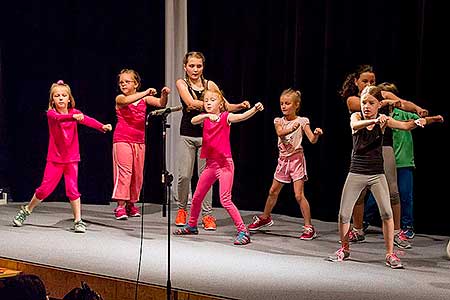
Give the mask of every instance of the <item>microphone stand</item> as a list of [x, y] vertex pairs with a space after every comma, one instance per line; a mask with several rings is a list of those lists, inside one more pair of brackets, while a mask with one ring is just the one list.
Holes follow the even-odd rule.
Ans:
[[[170, 193], [173, 179], [173, 175], [168, 172], [166, 165], [166, 136], [167, 128], [170, 128], [170, 124], [167, 123], [167, 116], [172, 112], [169, 110], [167, 110], [161, 114], [162, 126], [162, 135], [163, 139], [162, 144], [162, 153], [163, 157], [162, 162], [162, 174], [161, 181], [163, 188], [163, 202], [162, 211], [163, 217], [167, 217], [167, 248], [168, 252], [167, 261], [167, 285], [166, 289], [167, 295], [167, 300], [171, 299], [171, 274], [170, 272], [171, 268], [170, 261], [171, 263], [170, 255], [171, 251], [170, 242], [171, 230], [170, 232], [171, 218], [170, 219], [171, 214]], [[168, 215], [166, 212], [166, 205], [168, 210]]]

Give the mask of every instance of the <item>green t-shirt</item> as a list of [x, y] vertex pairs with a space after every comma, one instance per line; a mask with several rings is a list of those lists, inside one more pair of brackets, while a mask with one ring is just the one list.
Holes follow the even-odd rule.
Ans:
[[[411, 131], [407, 131], [403, 130], [393, 129], [393, 145], [396, 161], [397, 168], [406, 167], [415, 167], [414, 158], [413, 139]], [[415, 120], [421, 118], [416, 114], [408, 112], [395, 108], [392, 117], [396, 120], [404, 121], [413, 119]]]

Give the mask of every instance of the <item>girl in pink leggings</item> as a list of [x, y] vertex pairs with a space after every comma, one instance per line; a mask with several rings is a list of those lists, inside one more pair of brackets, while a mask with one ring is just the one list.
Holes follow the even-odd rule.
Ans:
[[177, 235], [198, 234], [197, 224], [202, 202], [206, 194], [216, 180], [219, 179], [220, 189], [220, 201], [231, 217], [237, 229], [237, 235], [234, 241], [234, 245], [244, 245], [250, 243], [250, 237], [247, 229], [238, 210], [232, 201], [231, 195], [234, 173], [234, 165], [231, 153], [230, 138], [230, 124], [246, 120], [251, 117], [258, 111], [263, 111], [263, 105], [259, 102], [252, 108], [241, 114], [235, 114], [227, 112], [223, 96], [219, 91], [207, 90], [203, 96], [205, 113], [196, 116], [192, 118], [191, 122], [195, 125], [203, 123], [203, 143], [200, 157], [206, 159], [206, 166], [200, 177], [194, 194], [192, 199], [189, 222], [183, 227], [178, 229], [173, 233]]
[[84, 233], [86, 230], [86, 225], [81, 219], [81, 209], [80, 194], [78, 191], [78, 163], [80, 160], [79, 145], [77, 127], [78, 123], [98, 130], [104, 132], [112, 130], [111, 124], [104, 125], [96, 120], [85, 115], [80, 111], [75, 108], [75, 101], [71, 93], [70, 87], [61, 80], [51, 85], [49, 103], [47, 114], [49, 130], [49, 142], [47, 160], [43, 179], [41, 184], [36, 190], [30, 202], [21, 208], [14, 219], [13, 224], [18, 227], [22, 226], [25, 220], [31, 213], [35, 207], [39, 204], [53, 192], [63, 175], [65, 180], [66, 194], [70, 201], [74, 217], [74, 223], [72, 230], [79, 233]]

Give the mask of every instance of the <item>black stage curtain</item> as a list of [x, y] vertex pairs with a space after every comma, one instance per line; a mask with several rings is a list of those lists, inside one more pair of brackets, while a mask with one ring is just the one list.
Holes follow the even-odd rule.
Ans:
[[[289, 87], [301, 89], [303, 97], [301, 114], [310, 118], [312, 128], [321, 127], [325, 133], [316, 146], [304, 141], [309, 179], [304, 191], [310, 203], [313, 218], [336, 222], [341, 191], [348, 168], [351, 148], [349, 117], [344, 104], [337, 94], [346, 74], [360, 64], [374, 64], [378, 82], [389, 81], [396, 83], [403, 97], [429, 109], [432, 114], [448, 115], [447, 76], [449, 47], [442, 42], [448, 34], [444, 2], [435, 0], [395, 1], [382, 0], [375, 2], [352, 1], [207, 1], [189, 0], [188, 5], [189, 50], [200, 50], [207, 56], [205, 75], [217, 83], [232, 103], [246, 99], [254, 103], [261, 100], [267, 109], [244, 123], [234, 124], [231, 139], [236, 168], [233, 195], [239, 209], [263, 210], [277, 159], [276, 137], [273, 126], [273, 118], [280, 115], [279, 96], [282, 90]], [[142, 1], [135, 0], [120, 5], [78, 1], [54, 1], [43, 3], [27, 1], [2, 4], [2, 85], [6, 115], [9, 162], [7, 171], [13, 195], [17, 201], [28, 201], [42, 177], [47, 149], [48, 130], [45, 115], [50, 84], [61, 78], [71, 85], [79, 109], [101, 121], [115, 124], [114, 99], [116, 92], [116, 75], [121, 68], [135, 68], [144, 79], [143, 86], [160, 89], [164, 83], [164, 1]], [[449, 206], [444, 189], [448, 176], [444, 175], [448, 169], [448, 123], [417, 130], [413, 133], [416, 147], [415, 201], [416, 227], [419, 232], [450, 233], [450, 223], [445, 221]], [[112, 185], [111, 152], [112, 136], [105, 136], [86, 128], [80, 128], [80, 143], [81, 157], [79, 183], [83, 203], [109, 203]], [[161, 198], [160, 177], [160, 124], [154, 120], [150, 129], [148, 151], [148, 169], [145, 187], [146, 201], [158, 202]], [[299, 217], [300, 213], [289, 184], [284, 188], [274, 212]], [[50, 198], [60, 200], [66, 197], [60, 186]], [[176, 94], [174, 82], [171, 86]]]
[[[30, 1], [2, 4], [4, 41], [2, 45], [4, 98], [7, 106], [8, 139], [11, 145], [11, 161], [8, 172], [12, 187], [11, 193], [16, 201], [28, 201], [41, 181], [46, 160], [48, 141], [48, 130], [46, 112], [51, 84], [61, 79], [71, 86], [78, 110], [104, 123], [116, 124], [114, 100], [118, 92], [116, 76], [122, 68], [131, 68], [137, 70], [143, 79], [143, 88], [154, 87], [160, 90], [164, 84], [164, 1], [141, 1], [117, 3], [74, 1]], [[79, 186], [83, 203], [108, 204], [111, 198], [112, 186], [112, 133], [102, 134], [90, 128], [79, 126], [79, 134], [81, 161], [79, 167]], [[149, 130], [148, 159], [148, 169], [144, 191], [146, 200], [154, 199], [159, 202], [163, 192], [160, 187], [161, 169], [160, 156], [161, 138], [159, 121], [151, 121]], [[66, 201], [63, 180], [47, 201]]]
[[[375, 2], [353, 1], [188, 1], [189, 49], [203, 52], [206, 57], [205, 76], [214, 81], [223, 89], [227, 98], [233, 102], [247, 99], [254, 103], [261, 100], [267, 110], [247, 121], [232, 126], [232, 146], [236, 169], [233, 193], [235, 203], [241, 209], [263, 210], [277, 160], [276, 137], [273, 124], [273, 118], [280, 115], [279, 96], [283, 89], [291, 87], [302, 90], [301, 116], [309, 116], [312, 128], [321, 127], [325, 132], [316, 145], [311, 145], [305, 137], [304, 144], [309, 179], [305, 186], [306, 197], [310, 202], [313, 218], [336, 222], [342, 188], [348, 170], [351, 147], [351, 137], [348, 111], [338, 92], [346, 75], [360, 64], [371, 64], [375, 66], [378, 82], [388, 81], [396, 83], [402, 96], [430, 110], [431, 114], [442, 114], [447, 118], [448, 106], [445, 77], [436, 74], [448, 60], [448, 47], [440, 42], [446, 31], [444, 10], [439, 1], [379, 1]], [[448, 120], [446, 124], [418, 130], [413, 133], [416, 151], [415, 200], [416, 226], [418, 230], [446, 233], [450, 232], [450, 224], [444, 221], [449, 206], [444, 188], [447, 176], [438, 174], [437, 170], [447, 171], [449, 167], [447, 155], [449, 149], [442, 141], [448, 137]], [[282, 192], [274, 212], [300, 217], [300, 211], [294, 197], [292, 186], [287, 185]]]

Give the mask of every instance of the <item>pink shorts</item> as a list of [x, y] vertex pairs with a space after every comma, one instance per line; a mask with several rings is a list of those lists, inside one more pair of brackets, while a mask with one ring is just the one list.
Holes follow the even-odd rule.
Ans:
[[278, 164], [274, 174], [274, 179], [282, 183], [287, 183], [294, 182], [298, 180], [302, 180], [307, 181], [306, 163], [305, 158], [303, 152], [299, 152], [292, 155], [288, 157], [278, 157]]

